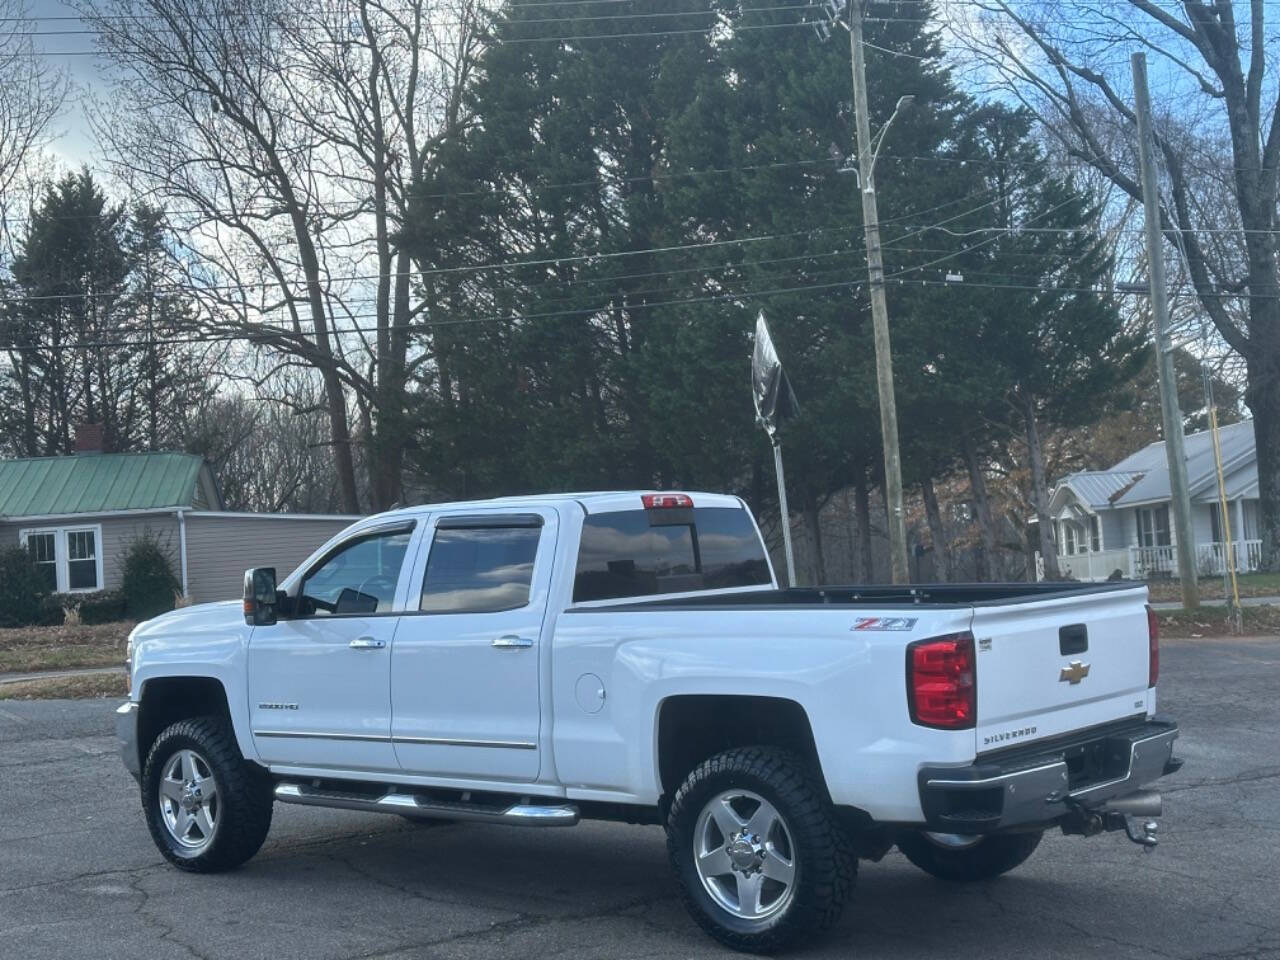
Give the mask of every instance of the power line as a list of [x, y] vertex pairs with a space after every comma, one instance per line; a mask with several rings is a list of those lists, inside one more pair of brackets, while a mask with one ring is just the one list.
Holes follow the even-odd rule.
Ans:
[[[695, 243], [517, 261], [405, 271], [413, 278], [540, 266], [557, 266], [568, 263], [715, 248], [774, 240], [817, 236], [834, 232], [843, 233], [848, 229], [844, 225]], [[242, 283], [194, 285], [190, 284], [174, 284], [152, 288], [152, 294], [170, 293], [236, 291], [279, 287], [277, 280]], [[46, 300], [87, 299], [97, 296], [122, 297], [116, 290], [101, 294], [85, 293], [38, 294], [16, 299], [0, 299], [0, 304]], [[881, 227], [937, 211], [974, 198], [969, 195], [949, 200], [929, 208], [880, 221]], [[326, 284], [356, 281], [375, 281], [385, 277], [394, 278], [398, 273], [327, 275], [320, 281]], [[989, 201], [939, 222], [944, 224], [963, 217], [990, 205], [993, 201]], [[897, 239], [905, 239], [920, 231], [915, 231]], [[299, 286], [307, 282], [299, 279]]]
[[[296, 331], [285, 326], [250, 333], [243, 331], [141, 340], [97, 340], [54, 345], [16, 344], [0, 348], [7, 352], [96, 349], [183, 345], [224, 342], [262, 343], [283, 338], [300, 342], [314, 334], [314, 330]], [[627, 312], [664, 307], [741, 300], [819, 290], [854, 289], [867, 287], [868, 281], [849, 280], [822, 284], [805, 284], [762, 290], [728, 292], [706, 296], [624, 304]], [[896, 278], [885, 281], [893, 286], [920, 285], [918, 286], [1030, 291], [1049, 294], [1060, 293], [1084, 293], [1129, 296], [1145, 296], [1145, 292], [1109, 289], [1104, 287], [1064, 287], [1030, 283], [957, 282], [945, 279], [913, 278]], [[601, 314], [616, 308], [617, 304], [607, 303], [595, 306], [538, 313], [507, 313], [461, 319], [415, 321], [404, 328], [408, 333], [423, 332], [439, 327], [498, 322], [517, 323]], [[347, 325], [330, 331], [336, 337], [379, 332], [377, 327]], [[1198, 299], [1201, 295], [1191, 291], [1169, 293], [1172, 299]], [[1248, 294], [1222, 292], [1208, 295], [1229, 298], [1249, 298]], [[370, 319], [373, 314], [352, 314], [348, 319]], [[1280, 295], [1266, 295], [1266, 299], [1280, 299]]]
[[[540, 43], [563, 43], [593, 40], [609, 40], [698, 35], [707, 35], [726, 29], [731, 33], [804, 28], [813, 26], [810, 21], [799, 21], [792, 23], [751, 24], [724, 23], [708, 28], [696, 28], [650, 31], [640, 31], [536, 37], [500, 38], [495, 41], [496, 46], [515, 44]], [[66, 51], [47, 51], [15, 52], [12, 56], [105, 56], [100, 50], [70, 50]]]
[[[830, 157], [759, 163], [740, 166], [686, 171], [678, 171], [646, 176], [613, 177], [612, 182], [618, 184], [661, 182], [692, 177], [723, 175], [764, 170], [806, 166], [833, 166], [838, 162]], [[196, 208], [192, 209], [164, 209], [166, 216], [202, 216], [213, 218], [244, 216], [260, 217], [271, 214], [280, 209], [277, 204], [265, 209], [225, 210]], [[571, 189], [590, 186], [609, 186], [611, 175], [602, 169], [602, 178], [549, 184], [533, 182], [527, 185], [538, 190]], [[504, 193], [500, 187], [493, 188], [432, 193], [414, 193], [413, 198], [418, 200], [497, 195]], [[372, 198], [333, 199], [316, 202], [318, 209], [349, 208], [358, 210], [361, 206], [373, 206]], [[58, 215], [41, 218], [55, 221], [95, 220], [102, 218], [102, 214]], [[10, 223], [29, 223], [32, 217], [0, 217], [2, 221]], [[284, 217], [287, 212], [281, 211], [278, 215]], [[397, 215], [409, 212], [401, 209]]]
[[[720, 16], [727, 11], [713, 8], [699, 10], [601, 15], [535, 18], [530, 19], [503, 17], [493, 19], [482, 25], [503, 28], [562, 23], [634, 21], [638, 20], [684, 18], [703, 16]], [[131, 24], [150, 22], [167, 25], [171, 22], [158, 14], [69, 17], [64, 19], [92, 23], [107, 21], [121, 21]], [[41, 29], [14, 31], [9, 36], [98, 36], [101, 30], [81, 28], [66, 30], [47, 30]], [[775, 6], [744, 7], [737, 11], [737, 15], [760, 13], [805, 11], [820, 8], [815, 3]], [[340, 24], [299, 26], [291, 24], [287, 29], [292, 32], [302, 30], [306, 32], [325, 34], [332, 32], [331, 28], [340, 28]], [[460, 27], [483, 23], [478, 19], [474, 21], [429, 20], [431, 27]], [[335, 42], [358, 42], [365, 33], [362, 26], [359, 34], [353, 31], [349, 39]], [[52, 18], [32, 17], [30, 22], [40, 22]], [[212, 23], [221, 23], [210, 17], [200, 17]], [[410, 8], [402, 12], [413, 13]], [[918, 19], [909, 22], [926, 22]], [[8, 18], [19, 21], [23, 18]]]

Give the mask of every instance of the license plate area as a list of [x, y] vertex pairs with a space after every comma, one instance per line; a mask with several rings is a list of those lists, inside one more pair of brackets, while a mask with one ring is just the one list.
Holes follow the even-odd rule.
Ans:
[[1130, 741], [1126, 738], [1106, 737], [1067, 747], [1061, 753], [1067, 765], [1069, 786], [1072, 790], [1095, 783], [1122, 777], [1128, 772]]

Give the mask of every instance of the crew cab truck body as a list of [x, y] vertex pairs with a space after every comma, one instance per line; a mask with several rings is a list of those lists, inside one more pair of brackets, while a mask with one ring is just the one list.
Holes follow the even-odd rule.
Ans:
[[551, 826], [597, 817], [663, 824], [684, 899], [695, 919], [712, 935], [741, 950], [773, 950], [833, 923], [851, 889], [858, 858], [878, 859], [896, 843], [917, 866], [954, 881], [995, 876], [1025, 860], [1050, 825], [1078, 835], [1125, 829], [1136, 842], [1153, 846], [1160, 797], [1140, 788], [1180, 765], [1171, 753], [1177, 726], [1156, 716], [1157, 643], [1143, 584], [1009, 584], [779, 589], [751, 514], [739, 499], [721, 495], [628, 492], [549, 496], [415, 507], [361, 520], [326, 544], [277, 587], [273, 570], [248, 571], [244, 601], [190, 607], [139, 625], [130, 637], [131, 696], [117, 714], [123, 760], [141, 786], [148, 823], [159, 849], [177, 866], [196, 871], [232, 868], [252, 856], [266, 836], [274, 801], [464, 820]]

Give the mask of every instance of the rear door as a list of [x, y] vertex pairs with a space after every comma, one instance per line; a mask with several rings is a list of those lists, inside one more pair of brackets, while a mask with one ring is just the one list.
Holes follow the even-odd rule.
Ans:
[[1154, 708], [1154, 690], [1149, 690], [1149, 641], [1145, 588], [1138, 588], [988, 606], [976, 605], [972, 625], [977, 657], [977, 749], [979, 753], [1027, 743], [1142, 714]]
[[482, 512], [438, 518], [415, 564], [408, 607], [395, 639], [391, 663], [392, 735], [399, 762], [404, 772], [441, 777], [533, 781], [540, 771], [540, 678], [543, 638], [557, 534], [557, 514], [552, 509], [530, 509], [515, 513]]

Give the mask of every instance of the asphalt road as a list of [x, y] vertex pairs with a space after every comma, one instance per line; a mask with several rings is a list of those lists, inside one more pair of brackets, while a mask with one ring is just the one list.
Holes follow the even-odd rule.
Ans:
[[[135, 787], [116, 757], [109, 723], [114, 702], [6, 702], [0, 705], [0, 956], [8, 958], [307, 958], [634, 958], [730, 955], [699, 933], [674, 897], [660, 829], [603, 824], [548, 831], [474, 825], [414, 826], [394, 818], [280, 806], [264, 851], [237, 873], [205, 877], [183, 875], [162, 863], [143, 824]], [[1227, 958], [1280, 958], [1280, 837], [1276, 824], [1280, 777], [1280, 640], [1170, 641], [1163, 647], [1162, 708], [1182, 721], [1184, 770], [1166, 782], [1160, 849], [1148, 856], [1118, 834], [1087, 840], [1050, 835], [1026, 866], [995, 882], [964, 887], [945, 885], [912, 868], [898, 853], [861, 868], [856, 898], [832, 936], [798, 956], [893, 958]]]

